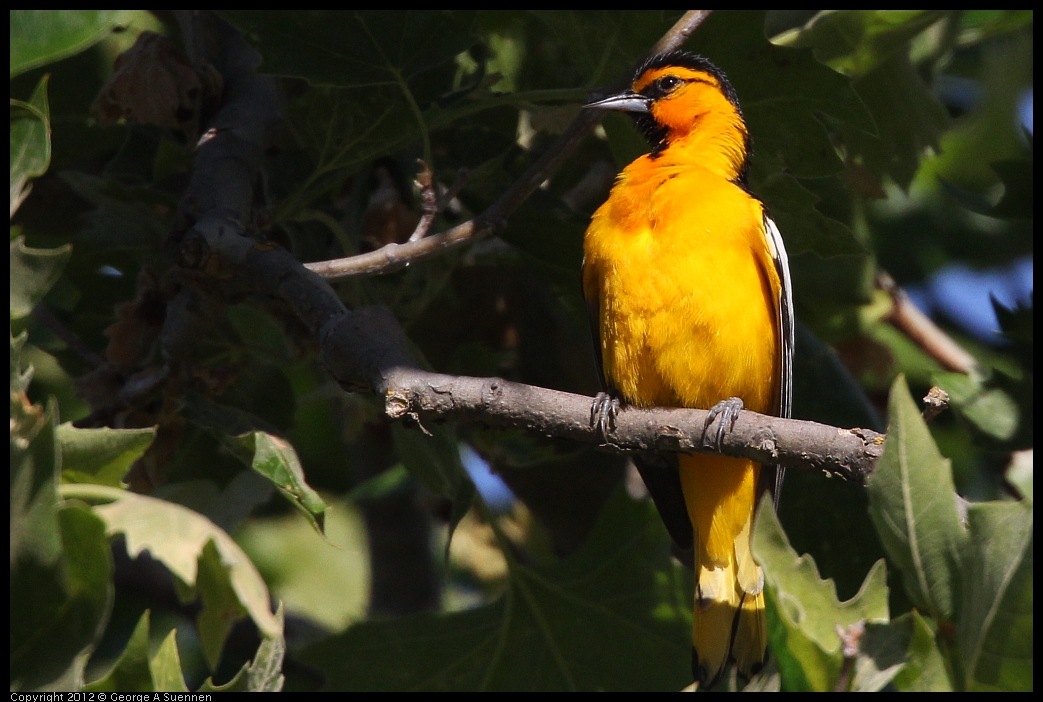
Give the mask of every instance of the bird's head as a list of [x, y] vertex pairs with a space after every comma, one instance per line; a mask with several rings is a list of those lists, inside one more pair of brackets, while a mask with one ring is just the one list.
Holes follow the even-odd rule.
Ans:
[[652, 157], [656, 156], [670, 145], [700, 131], [708, 132], [704, 136], [712, 137], [718, 132], [731, 132], [741, 142], [743, 162], [749, 151], [749, 140], [735, 91], [724, 73], [705, 58], [681, 50], [652, 56], [638, 70], [630, 89], [590, 104], [585, 107], [629, 112], [652, 146]]

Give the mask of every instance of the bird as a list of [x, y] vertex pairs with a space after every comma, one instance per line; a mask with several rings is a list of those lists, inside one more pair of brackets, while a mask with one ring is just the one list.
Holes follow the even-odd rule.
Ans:
[[[794, 317], [788, 259], [782, 236], [762, 201], [749, 191], [747, 180], [751, 141], [735, 90], [724, 73], [706, 58], [682, 50], [651, 56], [638, 68], [630, 88], [584, 107], [629, 112], [652, 147], [620, 171], [606, 201], [594, 214], [584, 237], [582, 283], [594, 340], [595, 356], [603, 390], [593, 401], [591, 420], [607, 439], [618, 412], [634, 407], [668, 406], [710, 409], [704, 435], [715, 420], [720, 422], [708, 440], [716, 446], [744, 408], [763, 414], [790, 416], [792, 400]], [[692, 639], [692, 674], [701, 687], [713, 687], [733, 660], [741, 674], [749, 678], [763, 665], [767, 654], [764, 577], [751, 552], [752, 524], [759, 495], [771, 491], [777, 504], [784, 471], [778, 466], [761, 466], [748, 459], [706, 454], [657, 455], [634, 459], [672, 539], [683, 549], [693, 548], [695, 575]]]

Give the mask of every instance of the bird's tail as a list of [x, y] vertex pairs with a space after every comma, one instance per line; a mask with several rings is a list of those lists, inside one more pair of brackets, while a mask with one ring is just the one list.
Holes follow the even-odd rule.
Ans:
[[744, 459], [702, 455], [680, 457], [680, 473], [686, 504], [694, 530], [695, 566], [695, 603], [693, 615], [693, 673], [700, 684], [710, 687], [718, 681], [730, 660], [735, 660], [741, 673], [750, 676], [764, 661], [767, 642], [762, 571], [753, 560], [750, 541], [760, 465]]

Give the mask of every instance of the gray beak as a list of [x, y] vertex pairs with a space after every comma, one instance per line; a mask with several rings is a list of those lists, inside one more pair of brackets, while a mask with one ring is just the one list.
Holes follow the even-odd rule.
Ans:
[[631, 91], [627, 91], [584, 106], [586, 108], [591, 108], [639, 113], [648, 113], [652, 100]]

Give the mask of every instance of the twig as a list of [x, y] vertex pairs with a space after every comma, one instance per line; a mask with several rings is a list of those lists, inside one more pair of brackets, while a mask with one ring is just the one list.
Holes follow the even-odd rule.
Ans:
[[[509, 216], [569, 158], [594, 128], [602, 116], [602, 112], [597, 110], [585, 110], [580, 112], [559, 138], [484, 212], [475, 218], [444, 232], [410, 241], [404, 244], [390, 244], [376, 251], [361, 255], [306, 264], [307, 268], [330, 281], [353, 276], [389, 272], [408, 264], [451, 249], [500, 230]], [[654, 54], [678, 48], [708, 15], [710, 11], [689, 11], [662, 37], [653, 50]]]
[[885, 271], [879, 271], [876, 278], [876, 285], [891, 296], [894, 307], [886, 320], [909, 338], [945, 369], [969, 375], [977, 366], [975, 358], [961, 347], [926, 315], [915, 306], [905, 291]]
[[421, 159], [418, 163], [420, 167], [416, 182], [421, 192], [421, 206], [422, 216], [415, 229], [409, 238], [409, 242], [417, 241], [426, 235], [439, 210], [433, 175], [427, 163]]
[[860, 650], [861, 640], [865, 633], [865, 620], [860, 620], [845, 628], [838, 624], [835, 628], [837, 635], [841, 639], [843, 660], [834, 688], [834, 692], [848, 692], [852, 682], [856, 660]]
[[925, 407], [922, 414], [924, 421], [928, 423], [948, 407], [950, 399], [949, 394], [937, 386], [932, 386], [928, 393], [923, 399]]
[[708, 17], [712, 11], [708, 10], [691, 10], [686, 12], [664, 36], [657, 42], [652, 51], [653, 55], [670, 51], [679, 48], [688, 38]]

